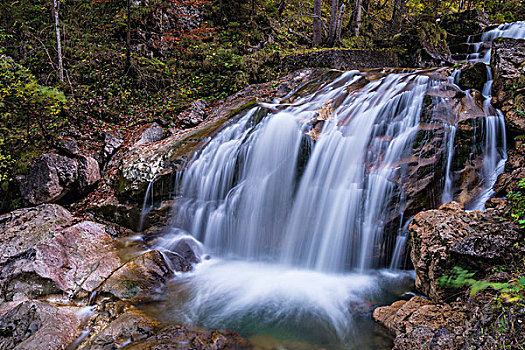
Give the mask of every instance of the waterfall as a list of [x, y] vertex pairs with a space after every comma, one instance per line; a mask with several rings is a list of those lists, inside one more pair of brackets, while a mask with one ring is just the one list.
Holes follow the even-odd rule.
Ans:
[[[328, 272], [340, 272], [355, 268], [363, 270], [380, 265], [382, 236], [391, 205], [399, 186], [391, 179], [402, 176], [404, 168], [397, 163], [411, 153], [413, 137], [418, 129], [422, 103], [429, 81], [428, 76], [417, 74], [390, 74], [368, 83], [359, 90], [348, 94], [348, 87], [355, 83], [363, 83], [365, 79], [361, 73], [354, 71], [345, 73], [315, 93], [297, 100], [291, 105], [265, 105], [253, 108], [237, 122], [228, 127], [212, 140], [190, 165], [183, 178], [180, 190], [181, 199], [176, 203], [175, 211], [182, 227], [200, 240], [216, 255], [275, 262]], [[323, 127], [318, 141], [312, 146], [308, 136], [311, 120], [322, 118]], [[257, 118], [265, 108], [267, 113], [258, 124]], [[301, 162], [305, 163], [301, 175], [297, 171]]]
[[[424, 144], [440, 149], [424, 160], [437, 162], [438, 175], [430, 180], [444, 186], [436, 191], [434, 202], [455, 200], [454, 146], [460, 131], [459, 118], [450, 108], [460, 75], [459, 69], [446, 81], [430, 71], [363, 71], [331, 72], [327, 75], [298, 88], [286, 96], [271, 103], [261, 103], [231, 119], [216, 136], [210, 138], [188, 163], [184, 172], [178, 173], [171, 232], [157, 240], [157, 248], [169, 254], [180, 241], [194, 240], [200, 256], [207, 257], [192, 270], [176, 277], [165, 300], [154, 306], [171, 321], [211, 328], [234, 329], [247, 337], [269, 336], [279, 339], [281, 345], [291, 341], [296, 348], [358, 349], [363, 348], [385, 349], [374, 337], [369, 312], [372, 304], [390, 302], [408, 289], [406, 281], [410, 273], [400, 270], [408, 237], [408, 210], [405, 216], [407, 198], [403, 187], [418, 156], [422, 156]], [[505, 133], [502, 114], [489, 105], [492, 80], [488, 79], [483, 90], [484, 102], [483, 132], [474, 131], [474, 135], [482, 135], [480, 150], [483, 154], [483, 169], [479, 170], [482, 192], [469, 204], [470, 208], [482, 208], [505, 161]], [[420, 121], [426, 96], [431, 98], [437, 116], [427, 115]], [[475, 50], [472, 60], [488, 59], [480, 52], [488, 45], [481, 43], [471, 43]], [[502, 26], [495, 35], [500, 36], [514, 26]], [[143, 209], [151, 208], [147, 197]], [[417, 143], [422, 151], [415, 155]], [[467, 100], [474, 96], [466, 91]]]
[[[493, 77], [491, 69], [489, 65], [491, 57], [491, 44], [493, 40], [500, 37], [517, 38], [525, 38], [525, 21], [499, 25], [497, 28], [486, 31], [482, 34], [479, 42], [475, 42], [475, 36], [470, 36], [467, 41], [470, 47], [467, 62], [471, 63], [482, 62], [487, 65], [487, 79], [481, 92], [484, 98], [483, 107], [485, 114], [482, 127], [485, 138], [483, 141], [483, 163], [482, 176], [483, 186], [482, 190], [475, 199], [466, 205], [466, 209], [473, 209], [484, 210], [486, 201], [494, 194], [492, 188], [498, 177], [503, 171], [505, 162], [507, 158], [506, 151], [506, 140], [504, 118], [502, 112], [494, 108], [491, 104], [491, 92], [493, 81]], [[447, 181], [444, 192], [443, 202], [450, 201], [453, 197], [449, 193], [453, 191]], [[455, 84], [459, 78], [460, 71], [458, 70], [453, 74]], [[447, 171], [447, 179], [450, 177], [449, 168]]]

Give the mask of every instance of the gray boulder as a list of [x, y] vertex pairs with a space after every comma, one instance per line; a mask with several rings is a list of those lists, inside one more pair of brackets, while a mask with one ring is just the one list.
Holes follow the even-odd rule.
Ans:
[[71, 188], [73, 184], [77, 179], [77, 170], [78, 166], [75, 160], [54, 154], [45, 154], [38, 158], [30, 169], [26, 182], [21, 187], [21, 191], [24, 199], [28, 202], [35, 205], [52, 202], [59, 200], [66, 195]]

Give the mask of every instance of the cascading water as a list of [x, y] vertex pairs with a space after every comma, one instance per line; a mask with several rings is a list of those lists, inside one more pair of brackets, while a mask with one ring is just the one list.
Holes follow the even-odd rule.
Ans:
[[[388, 302], [408, 289], [409, 272], [370, 269], [390, 265], [390, 253], [386, 253], [384, 234], [402, 191], [395, 179], [403, 179], [407, 166], [399, 161], [410, 157], [414, 137], [419, 129], [421, 109], [431, 79], [424, 73], [368, 73], [353, 71], [339, 74], [339, 76], [304, 97], [289, 96], [281, 101], [252, 108], [212, 139], [189, 164], [181, 179], [173, 216], [177, 221], [170, 234], [159, 241], [159, 250], [170, 250], [178, 240], [189, 238], [188, 233], [204, 244], [199, 249], [211, 258], [195, 266], [193, 271], [177, 277], [173, 282], [172, 296], [159, 308], [173, 310], [174, 320], [214, 328], [233, 328], [245, 335], [272, 335], [292, 348], [306, 346], [296, 343], [307, 341], [313, 347], [346, 348], [387, 348], [389, 343], [382, 345], [373, 335], [369, 311], [371, 303]], [[395, 217], [403, 217], [400, 210]]]
[[[397, 185], [391, 180], [404, 170], [396, 163], [411, 151], [411, 141], [419, 126], [419, 117], [429, 78], [423, 75], [405, 74], [391, 74], [370, 83], [356, 93], [348, 94], [347, 87], [363, 78], [358, 71], [345, 73], [317, 93], [298, 100], [292, 106], [264, 105], [264, 109], [282, 109], [270, 113], [258, 124], [254, 124], [254, 117], [261, 112], [261, 107], [254, 108], [237, 123], [226, 129], [207, 146], [185, 173], [181, 188], [182, 199], [176, 203], [175, 215], [180, 221], [180, 226], [202, 241], [215, 254], [276, 262], [329, 272], [342, 272], [354, 268], [365, 269], [380, 265], [378, 258], [385, 217]], [[298, 164], [307, 154], [311, 146], [306, 135], [308, 124], [323, 109], [333, 109], [324, 122], [321, 136], [313, 148], [302, 174], [297, 173]]]
[[[504, 118], [502, 113], [491, 105], [491, 92], [493, 81], [492, 71], [489, 65], [491, 57], [491, 44], [493, 40], [500, 37], [517, 38], [525, 38], [525, 21], [499, 25], [497, 28], [486, 31], [482, 34], [478, 42], [474, 42], [477, 36], [472, 36], [468, 38], [469, 50], [466, 61], [470, 63], [481, 62], [486, 64], [487, 74], [487, 79], [482, 89], [483, 103], [483, 107], [485, 115], [482, 126], [485, 137], [483, 141], [483, 160], [482, 179], [483, 183], [482, 190], [475, 199], [466, 205], [466, 209], [474, 209], [483, 210], [485, 207], [485, 203], [494, 193], [492, 188], [498, 177], [503, 171], [505, 162], [507, 158], [506, 153], [506, 140]], [[453, 199], [453, 189], [450, 172], [450, 168], [447, 164], [447, 177], [442, 199], [443, 204]], [[457, 70], [452, 74], [450, 82], [455, 84], [459, 81], [460, 70]], [[449, 133], [449, 139], [453, 139], [456, 131], [455, 127], [452, 127]], [[452, 146], [449, 150], [448, 160], [453, 158], [453, 150]]]
[[[219, 133], [190, 161], [179, 182], [173, 216], [176, 221], [170, 232], [159, 240], [157, 248], [168, 252], [181, 241], [193, 238], [203, 260], [193, 271], [179, 275], [172, 282], [167, 300], [150, 306], [169, 320], [213, 328], [237, 330], [264, 348], [285, 347], [291, 349], [329, 348], [353, 349], [362, 348], [385, 349], [391, 346], [373, 335], [370, 313], [373, 304], [390, 302], [409, 289], [406, 282], [410, 273], [399, 271], [407, 238], [403, 185], [414, 150], [415, 138], [422, 124], [420, 117], [425, 96], [432, 95], [441, 111], [448, 106], [448, 97], [436, 90], [444, 81], [434, 81], [430, 72], [332, 72], [335, 78], [314, 88], [307, 86], [271, 104], [260, 104], [239, 116]], [[484, 89], [484, 168], [481, 176], [485, 186], [471, 207], [482, 206], [505, 159], [503, 117], [488, 103], [490, 78]], [[438, 142], [444, 154], [436, 159], [444, 170], [443, 187], [437, 202], [455, 199], [453, 172], [454, 145], [459, 117], [452, 115], [430, 122], [444, 129], [444, 136]], [[455, 88], [460, 72], [455, 72], [447, 83]]]

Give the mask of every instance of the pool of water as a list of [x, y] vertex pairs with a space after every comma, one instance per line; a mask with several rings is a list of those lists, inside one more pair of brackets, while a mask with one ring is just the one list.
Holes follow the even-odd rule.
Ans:
[[365, 273], [355, 272], [333, 274], [268, 263], [213, 258], [196, 265], [193, 271], [176, 275], [169, 283], [163, 299], [159, 302], [141, 306], [144, 310], [162, 321], [222, 330], [234, 330], [251, 341], [257, 349], [349, 349], [391, 349], [393, 339], [371, 320], [371, 313], [376, 306], [390, 303], [411, 290], [413, 283], [412, 272], [402, 271], [378, 270]]

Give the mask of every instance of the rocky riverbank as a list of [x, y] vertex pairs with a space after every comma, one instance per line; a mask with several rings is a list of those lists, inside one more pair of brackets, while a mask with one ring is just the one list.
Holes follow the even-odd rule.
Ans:
[[519, 135], [525, 130], [520, 127], [523, 120], [521, 103], [525, 79], [524, 40], [500, 39], [493, 44], [491, 65], [495, 78], [492, 103], [503, 109], [510, 142], [509, 159], [495, 186], [495, 190], [501, 198], [489, 200], [486, 212], [464, 210], [461, 204], [454, 202], [443, 205], [439, 209], [421, 212], [414, 217], [410, 225], [410, 257], [416, 273], [415, 288], [421, 295], [406, 301], [398, 301], [389, 306], [380, 307], [374, 310], [373, 318], [396, 336], [394, 350], [429, 349], [478, 349], [519, 348], [525, 340], [525, 281], [523, 274], [525, 231], [515, 220], [521, 217], [523, 209], [519, 201], [524, 187], [518, 181], [524, 178], [523, 160], [525, 155]]
[[[81, 145], [73, 136], [57, 139], [56, 148], [35, 160], [26, 179], [22, 179], [21, 194], [29, 207], [0, 216], [0, 333], [0, 349], [61, 349], [114, 349], [129, 346], [139, 349], [162, 348], [189, 349], [244, 349], [253, 346], [234, 332], [208, 330], [165, 324], [140, 310], [137, 305], [161, 300], [166, 282], [176, 273], [190, 270], [196, 260], [183, 245], [178, 253], [166, 256], [142, 241], [129, 253], [125, 246], [141, 226], [151, 235], [161, 230], [169, 213], [176, 173], [199, 148], [224, 125], [248, 107], [302, 90], [316, 90], [311, 81], [321, 82], [336, 73], [323, 69], [305, 69], [273, 82], [250, 86], [213, 108], [198, 100], [180, 118], [187, 129], [178, 129], [161, 121], [127, 132], [107, 132], [100, 141]], [[410, 195], [406, 203], [408, 214], [415, 215], [410, 225], [410, 257], [416, 273], [415, 287], [420, 295], [374, 309], [373, 318], [395, 336], [394, 349], [484, 349], [523, 343], [525, 334], [524, 284], [522, 273], [524, 254], [524, 231], [517, 222], [523, 213], [516, 212], [516, 202], [523, 187], [516, 181], [525, 178], [525, 150], [519, 137], [525, 130], [523, 121], [525, 40], [502, 39], [494, 43], [491, 63], [495, 79], [492, 103], [504, 112], [511, 147], [506, 169], [494, 187], [497, 195], [508, 199], [492, 199], [487, 204], [487, 211], [465, 211], [463, 207], [477, 192], [480, 154], [471, 150], [479, 118], [484, 116], [479, 90], [482, 85], [479, 66], [466, 66], [461, 87], [474, 89], [470, 97], [450, 85], [443, 84], [427, 93], [420, 129], [414, 145], [415, 156], [399, 163], [407, 168], [408, 179], [403, 190]], [[457, 145], [458, 161], [453, 170], [458, 176], [459, 203], [453, 202], [434, 210], [420, 211], [435, 206], [439, 200], [435, 185], [445, 175], [445, 169], [434, 169], [434, 165], [445, 156], [438, 145], [423, 142], [431, 133], [443, 144], [444, 126], [458, 124]], [[322, 127], [323, 112], [322, 108], [312, 120], [311, 142]], [[450, 120], [438, 112], [442, 102], [461, 116], [461, 120]], [[379, 72], [371, 72], [355, 85], [371, 82]], [[442, 82], [448, 79], [451, 70], [423, 73], [441, 75]], [[154, 207], [147, 217], [141, 215], [142, 207]]]

